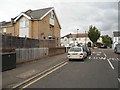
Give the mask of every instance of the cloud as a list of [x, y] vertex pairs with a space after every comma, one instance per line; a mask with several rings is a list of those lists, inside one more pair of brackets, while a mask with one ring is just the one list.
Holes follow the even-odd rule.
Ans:
[[[104, 32], [104, 34], [108, 34], [112, 36], [112, 32], [115, 30], [117, 30], [118, 22], [118, 5], [117, 7], [118, 3], [116, 2], [63, 2], [65, 3], [61, 3], [61, 8], [59, 4], [60, 11], [58, 11], [60, 16], [59, 16], [62, 27], [62, 35], [64, 35], [71, 31], [77, 32], [76, 31], [78, 27], [80, 29], [79, 32], [83, 32], [88, 31], [89, 24], [90, 25], [94, 25], [102, 32]], [[56, 7], [57, 9], [57, 6]]]
[[117, 29], [118, 25], [118, 5], [117, 1], [119, 0], [102, 0], [98, 2], [98, 0], [90, 0], [92, 1], [84, 0], [63, 0], [2, 0], [0, 4], [0, 8], [2, 9], [0, 13], [0, 21], [8, 21], [12, 18], [16, 16], [22, 12], [23, 11], [25, 11], [29, 9], [33, 9], [33, 10], [42, 8], [47, 7], [55, 7], [55, 10], [58, 17], [60, 23], [62, 27], [61, 31], [61, 35], [63, 36], [71, 32], [76, 33], [77, 31], [77, 29], [79, 29], [79, 33], [83, 33], [89, 29], [89, 25], [94, 25], [100, 30], [102, 34], [108, 34], [112, 36], [112, 32], [115, 30], [119, 30]]

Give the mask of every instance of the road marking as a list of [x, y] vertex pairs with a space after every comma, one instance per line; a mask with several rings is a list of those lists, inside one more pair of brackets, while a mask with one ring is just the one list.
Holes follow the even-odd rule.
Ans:
[[91, 59], [91, 57], [88, 57], [88, 59]]
[[108, 59], [111, 60], [111, 58]]
[[114, 69], [114, 68], [112, 64], [108, 58], [107, 60], [109, 63], [112, 69]]
[[33, 81], [23, 87], [21, 87], [23, 88], [19, 90], [24, 90], [22, 89], [26, 88], [39, 80], [45, 77], [53, 72], [67, 64], [69, 63], [67, 62], [65, 62], [65, 63], [61, 65], [50, 71], [40, 77]]
[[119, 60], [118, 57], [117, 60]]
[[26, 80], [25, 81], [18, 84], [12, 87], [14, 89], [30, 81], [36, 78], [37, 77], [44, 75], [45, 73], [50, 71], [59, 66], [66, 62], [67, 61], [64, 61], [60, 63], [44, 71], [40, 73], [39, 73], [36, 75]]
[[98, 57], [95, 58], [98, 59]]
[[114, 58], [111, 59], [114, 60]]
[[97, 55], [100, 56], [99, 52]]
[[99, 57], [100, 60], [105, 60], [107, 58], [105, 57]]
[[100, 51], [99, 53], [101, 53]]
[[107, 57], [107, 56], [104, 52], [104, 56]]
[[101, 54], [101, 52], [91, 52], [96, 54], [97, 53]]

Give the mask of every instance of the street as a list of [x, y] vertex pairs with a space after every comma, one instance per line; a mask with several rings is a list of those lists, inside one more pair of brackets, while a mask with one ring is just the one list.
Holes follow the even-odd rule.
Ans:
[[53, 70], [52, 70], [44, 75], [43, 75], [28, 83], [20, 87], [23, 88], [118, 88], [118, 84], [120, 83], [119, 78], [120, 73], [118, 71], [119, 65], [118, 65], [120, 60], [119, 59], [118, 54], [115, 54], [112, 49], [100, 49], [96, 48], [92, 50], [92, 55], [88, 57], [88, 58], [83, 61], [74, 60], [70, 61], [67, 60], [67, 62], [57, 68]]
[[29, 1], [27, 0], [23, 0], [16, 1], [12, 0], [8, 2], [7, 0], [3, 0], [0, 6], [2, 10], [0, 20], [0, 26], [1, 46], [0, 51], [1, 59], [1, 85], [2, 90], [17, 90], [32, 89], [36, 88], [40, 89], [47, 88], [68, 88], [75, 89], [73, 88], [84, 89], [89, 89], [93, 90], [95, 89], [116, 90], [120, 90], [120, 29], [119, 25], [120, 17], [119, 19], [120, 3], [118, 0], [101, 1], [95, 0], [90, 1], [76, 0], [43, 0], [45, 1], [37, 0], [33, 0]]

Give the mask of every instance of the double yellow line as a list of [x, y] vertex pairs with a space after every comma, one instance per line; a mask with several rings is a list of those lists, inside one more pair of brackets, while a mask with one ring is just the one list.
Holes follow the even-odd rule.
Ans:
[[[53, 72], [67, 64], [69, 63], [67, 62], [63, 63], [62, 65], [60, 65], [57, 67], [42, 75], [38, 78], [36, 79], [24, 86], [20, 89], [18, 90], [22, 90], [28, 87], [36, 82], [41, 79], [45, 77]], [[54, 65], [54, 67], [55, 67], [55, 66]]]

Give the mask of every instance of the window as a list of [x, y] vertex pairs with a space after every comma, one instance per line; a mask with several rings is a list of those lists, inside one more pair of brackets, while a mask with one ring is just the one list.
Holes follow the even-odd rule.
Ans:
[[115, 37], [115, 41], [117, 41], [117, 37]]
[[29, 27], [29, 20], [27, 18], [25, 22], [25, 27]]
[[44, 39], [46, 39], [45, 35], [43, 38]]
[[20, 28], [24, 28], [29, 27], [29, 21], [26, 17], [24, 21], [24, 19], [20, 19]]
[[54, 15], [55, 17], [53, 10], [50, 15], [50, 18], [53, 19], [54, 19]]
[[50, 14], [50, 24], [53, 25], [54, 25], [54, 20], [55, 16], [53, 10]]
[[20, 19], [20, 28], [21, 28], [25, 27], [25, 21], [22, 20], [24, 19]]
[[75, 37], [71, 39], [74, 41], [77, 39]]
[[20, 19], [19, 22], [19, 36], [22, 37], [29, 37], [29, 20], [26, 18], [24, 17]]
[[64, 39], [64, 41], [67, 41], [67, 39]]
[[50, 26], [50, 29], [51, 31], [55, 29], [54, 28], [51, 24]]
[[64, 37], [64, 41], [67, 41], [69, 39], [66, 37]]
[[81, 48], [70, 48], [70, 50], [68, 51], [73, 52], [73, 51], [76, 52], [80, 52], [81, 50]]

